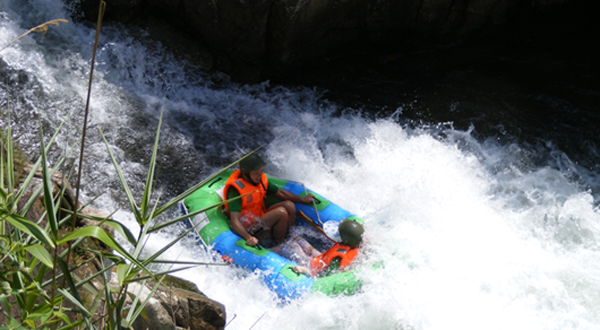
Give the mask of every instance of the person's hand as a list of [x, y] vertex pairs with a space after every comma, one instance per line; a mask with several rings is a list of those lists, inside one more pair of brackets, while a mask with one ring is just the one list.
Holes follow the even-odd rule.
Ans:
[[308, 268], [301, 266], [294, 266], [293, 268], [292, 266], [292, 271], [296, 273], [297, 275], [304, 274], [307, 276], [312, 277], [314, 277], [314, 275]]
[[246, 240], [246, 245], [250, 246], [254, 246], [258, 245], [258, 239], [256, 239], [256, 238], [252, 236], [250, 237]]
[[315, 199], [315, 197], [311, 194], [309, 194], [301, 198], [301, 202], [302, 202], [306, 204], [313, 202]]

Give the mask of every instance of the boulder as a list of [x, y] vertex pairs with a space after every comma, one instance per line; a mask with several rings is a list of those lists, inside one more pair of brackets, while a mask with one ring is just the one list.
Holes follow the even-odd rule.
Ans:
[[[163, 281], [145, 307], [145, 312], [143, 316], [138, 318], [133, 326], [135, 330], [161, 330], [170, 329], [211, 330], [224, 329], [226, 318], [225, 307], [221, 304], [208, 298], [198, 290], [194, 284], [179, 278], [168, 276]], [[147, 297], [156, 282], [148, 281], [140, 292], [140, 285], [129, 285], [127, 291], [136, 296], [142, 301]], [[111, 277], [116, 280], [116, 273]]]

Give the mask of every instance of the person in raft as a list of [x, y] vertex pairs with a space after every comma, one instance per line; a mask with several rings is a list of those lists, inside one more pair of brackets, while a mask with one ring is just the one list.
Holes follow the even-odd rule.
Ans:
[[321, 253], [312, 246], [304, 238], [297, 237], [288, 242], [284, 243], [281, 247], [281, 255], [299, 264], [293, 268], [296, 273], [303, 273], [312, 277], [326, 276], [334, 272], [347, 270], [353, 260], [354, 260], [358, 253], [364, 231], [362, 223], [349, 219], [345, 219], [340, 222], [338, 229], [341, 238], [341, 242], [336, 243], [326, 251]]
[[[311, 203], [315, 197], [311, 194], [301, 197], [278, 187], [274, 184], [270, 184], [264, 170], [265, 162], [258, 154], [252, 154], [240, 161], [239, 168], [230, 175], [224, 187], [223, 194], [228, 200], [249, 193], [241, 198], [224, 205], [228, 214], [232, 231], [245, 240], [248, 246], [253, 246], [270, 238], [279, 243], [284, 240], [291, 227], [295, 224], [296, 216], [296, 210], [294, 202]], [[267, 195], [274, 195], [282, 201], [267, 207], [264, 200]]]

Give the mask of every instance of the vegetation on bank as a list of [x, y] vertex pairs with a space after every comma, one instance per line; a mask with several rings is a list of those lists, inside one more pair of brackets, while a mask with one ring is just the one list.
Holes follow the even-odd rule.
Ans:
[[[40, 128], [40, 157], [29, 166], [25, 157], [14, 144], [10, 124], [10, 113], [16, 109], [3, 108], [0, 112], [6, 124], [0, 135], [0, 281], [0, 329], [130, 329], [137, 317], [144, 317], [144, 307], [151, 295], [142, 301], [138, 295], [128, 293], [128, 285], [136, 283], [151, 283], [152, 293], [157, 289], [165, 275], [203, 263], [188, 263], [178, 268], [162, 272], [151, 272], [152, 263], [171, 262], [158, 260], [159, 256], [195, 228], [190, 228], [157, 252], [147, 257], [142, 257], [142, 251], [151, 234], [167, 226], [172, 225], [221, 204], [158, 223], [159, 218], [198, 188], [238, 162], [237, 161], [176, 197], [161, 205], [154, 199], [153, 186], [162, 115], [159, 122], [144, 191], [140, 201], [136, 201], [106, 140], [100, 131], [115, 168], [132, 214], [141, 230], [136, 238], [125, 226], [109, 217], [101, 218], [81, 214], [84, 205], [80, 205], [75, 197], [74, 209], [64, 208], [66, 185], [56, 188], [51, 179], [60, 170], [64, 173], [72, 173], [72, 169], [63, 169], [65, 161], [78, 146], [73, 145], [65, 155], [50, 164], [47, 154], [62, 126], [49, 138]], [[111, 234], [111, 230], [120, 235], [134, 248], [125, 248]], [[79, 142], [82, 156], [85, 145], [85, 121]], [[96, 222], [93, 226], [78, 226], [83, 217]], [[34, 212], [35, 204], [43, 203], [42, 213]], [[36, 172], [41, 178], [41, 183], [35, 180]], [[96, 45], [101, 20], [99, 15]], [[100, 14], [104, 10], [101, 0]]]

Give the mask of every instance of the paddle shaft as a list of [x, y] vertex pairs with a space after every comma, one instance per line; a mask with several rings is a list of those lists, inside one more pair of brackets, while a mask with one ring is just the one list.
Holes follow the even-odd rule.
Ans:
[[[321, 221], [317, 206], [314, 198], [312, 201], [312, 203], [316, 213], [317, 219], [317, 220], [319, 223], [319, 224], [323, 225], [323, 222]], [[305, 194], [307, 197], [308, 193], [307, 190], [303, 183], [300, 183], [304, 189]]]

